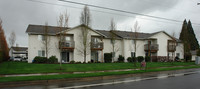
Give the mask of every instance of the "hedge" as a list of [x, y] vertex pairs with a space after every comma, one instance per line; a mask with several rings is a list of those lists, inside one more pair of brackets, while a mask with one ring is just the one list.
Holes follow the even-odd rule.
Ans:
[[112, 61], [112, 53], [104, 53], [104, 62], [107, 63], [111, 63]]

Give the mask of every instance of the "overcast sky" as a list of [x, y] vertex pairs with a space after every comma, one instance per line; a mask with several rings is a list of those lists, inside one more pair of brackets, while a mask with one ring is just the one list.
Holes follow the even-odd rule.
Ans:
[[[57, 26], [57, 20], [60, 14], [67, 11], [69, 15], [69, 26], [72, 27], [79, 25], [80, 21], [79, 21], [81, 10], [85, 6], [72, 4], [55, 0], [38, 0], [43, 2], [48, 2], [49, 4], [46, 3], [32, 2], [37, 0], [0, 0], [0, 17], [3, 21], [3, 26], [7, 39], [12, 31], [15, 31], [17, 37], [16, 43], [20, 46], [28, 46], [28, 34], [25, 32], [29, 24], [44, 25], [46, 21], [50, 26]], [[95, 5], [99, 6], [112, 8], [122, 10], [139, 13], [176, 20], [182, 21], [185, 19], [189, 20], [190, 19], [192, 23], [196, 23], [200, 24], [200, 18], [199, 20], [200, 12], [200, 5], [197, 5], [197, 2], [200, 2], [200, 0], [72, 0], [70, 1], [78, 2]], [[129, 31], [133, 26], [136, 20], [138, 21], [140, 28], [140, 32], [150, 33], [158, 31], [165, 31], [171, 35], [174, 31], [177, 38], [178, 38], [181, 31], [182, 22], [179, 23], [146, 17], [142, 16], [123, 13], [107, 10], [97, 8], [89, 7], [91, 11], [92, 19], [92, 28], [102, 30], [108, 30], [111, 18], [115, 20], [118, 30]], [[193, 24], [193, 27], [197, 38], [200, 42], [200, 25]]]

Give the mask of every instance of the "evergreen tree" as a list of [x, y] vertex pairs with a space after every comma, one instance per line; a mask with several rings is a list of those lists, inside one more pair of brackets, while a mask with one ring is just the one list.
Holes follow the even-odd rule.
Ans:
[[189, 36], [188, 32], [189, 34], [187, 27], [188, 24], [187, 23], [186, 18], [183, 23], [182, 28], [179, 39], [182, 40], [183, 44], [184, 42], [184, 59], [188, 60], [189, 57], [187, 56], [190, 56], [190, 47], [189, 40]]
[[189, 36], [188, 35], [189, 41], [188, 39], [190, 46], [190, 50], [195, 50], [199, 49], [199, 44], [197, 38], [196, 40], [196, 35], [195, 35], [190, 19], [188, 22], [187, 28]]
[[189, 52], [190, 51], [189, 42], [189, 37], [188, 39], [189, 36], [187, 28], [187, 24], [188, 26], [186, 19], [185, 19], [183, 23], [182, 28], [179, 39], [182, 40], [183, 44], [184, 42], [184, 53]]

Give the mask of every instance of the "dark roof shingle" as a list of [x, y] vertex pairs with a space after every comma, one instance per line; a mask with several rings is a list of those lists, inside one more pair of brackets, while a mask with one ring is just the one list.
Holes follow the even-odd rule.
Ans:
[[[44, 34], [44, 32], [45, 26], [43, 25], [29, 25], [26, 31], [28, 34]], [[48, 26], [48, 28], [49, 32], [47, 32], [51, 35], [57, 35], [55, 34], [59, 32], [59, 27], [53, 26]], [[68, 28], [63, 28], [66, 29]]]
[[[45, 26], [43, 25], [29, 25], [26, 32], [29, 34], [44, 34], [44, 32]], [[135, 35], [134, 32], [121, 31], [117, 30], [113, 32], [113, 34], [114, 32], [118, 40], [119, 39], [125, 38], [129, 39], [136, 36], [133, 35]], [[160, 32], [163, 32], [165, 31], [159, 31], [159, 32], [151, 33], [138, 33], [138, 38], [136, 39], [147, 39], [152, 36]], [[53, 26], [48, 26], [50, 36], [51, 35], [56, 35], [59, 31], [59, 27]], [[111, 38], [112, 36], [111, 37], [111, 32], [106, 30], [95, 30], [98, 32], [106, 36], [106, 38]], [[177, 42], [181, 42], [181, 41], [177, 39], [176, 38]], [[68, 28], [62, 28], [65, 29], [70, 29]], [[166, 34], [168, 35], [167, 32]]]

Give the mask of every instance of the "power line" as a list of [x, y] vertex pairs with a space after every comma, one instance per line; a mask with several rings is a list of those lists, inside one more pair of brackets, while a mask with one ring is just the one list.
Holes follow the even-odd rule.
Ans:
[[[71, 3], [80, 5], [84, 5], [92, 7], [104, 9], [108, 10], [112, 10], [113, 11], [125, 13], [137, 15], [144, 16], [152, 18], [160, 19], [169, 21], [178, 22], [182, 22], [182, 21], [171, 19], [160, 17], [150, 15], [142, 14], [140, 13], [127, 11], [116, 9], [105, 7], [99, 6], [88, 4], [76, 2], [64, 0], [59, 0], [59, 1]], [[192, 24], [196, 24], [198, 23], [194, 23]], [[199, 23], [198, 25], [200, 25]]]
[[[29, 1], [39, 3], [53, 5], [67, 7], [78, 9], [83, 9], [79, 7], [77, 7], [66, 5], [58, 4], [46, 2], [34, 0], [27, 0]], [[91, 9], [92, 11], [104, 13], [116, 15], [121, 16], [126, 16], [136, 18], [134, 16], [127, 15], [123, 14], [115, 13], [103, 11]], [[149, 20], [157, 22], [167, 23], [174, 24], [169, 22], [157, 20], [148, 18], [138, 17], [137, 18], [138, 18], [146, 20]], [[183, 21], [177, 21], [179, 22], [176, 21], [172, 21], [178, 23], [182, 24], [182, 22]], [[194, 23], [192, 24], [195, 25], [200, 25], [200, 24]], [[133, 15], [135, 15], [134, 13]], [[180, 22], [181, 22], [181, 23], [180, 23]]]
[[134, 12], [132, 12], [121, 10], [110, 8], [98, 6], [89, 4], [87, 4], [76, 2], [64, 0], [59, 0], [59, 1], [71, 3], [80, 5], [84, 5], [92, 7], [104, 9], [109, 10], [120, 12], [131, 14], [139, 15], [153, 18], [161, 19], [165, 20], [179, 22], [183, 22], [181, 21], [175, 20], [161, 17], [158, 17], [150, 15], [143, 14]]

